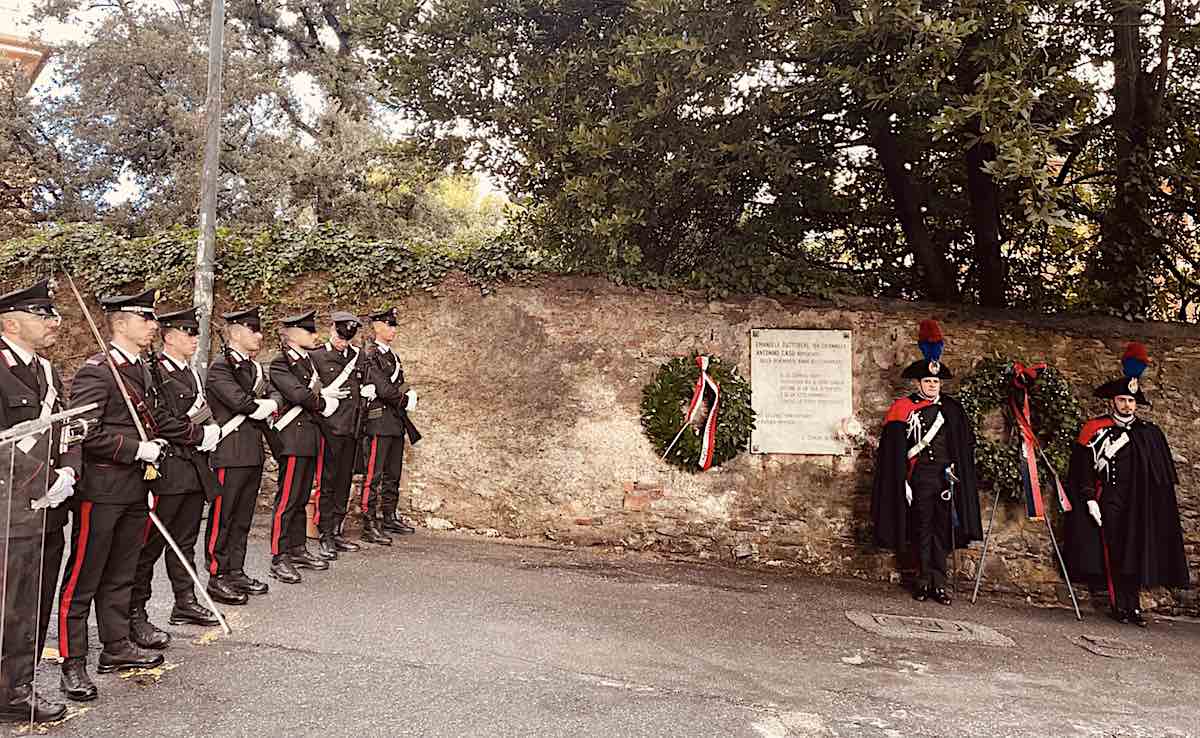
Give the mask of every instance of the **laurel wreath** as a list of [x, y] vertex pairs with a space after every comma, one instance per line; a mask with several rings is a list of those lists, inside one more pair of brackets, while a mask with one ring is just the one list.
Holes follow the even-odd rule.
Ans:
[[[679, 433], [678, 439], [665, 459], [670, 463], [689, 472], [700, 472], [702, 416], [679, 435], [699, 374], [699, 368], [696, 362], [697, 352], [689, 356], [672, 359], [661, 366], [651, 381], [643, 388], [641, 406], [641, 423], [657, 454], [662, 456]], [[713, 462], [714, 467], [730, 460], [746, 449], [755, 423], [755, 414], [751, 404], [751, 388], [749, 383], [738, 374], [736, 366], [727, 364], [718, 357], [710, 355], [709, 376], [719, 385], [720, 394]]]
[[[976, 469], [980, 484], [1017, 499], [1023, 499], [1024, 492], [1018, 469], [1020, 446], [1019, 434], [1013, 431], [1015, 423], [1009, 403], [1013, 384], [1013, 359], [995, 356], [982, 360], [961, 384], [956, 395], [963, 405], [977, 438]], [[1073, 444], [1082, 418], [1082, 406], [1073, 394], [1069, 382], [1053, 367], [1049, 365], [1029, 394], [1032, 423], [1046, 456], [1064, 480]], [[984, 418], [997, 409], [1003, 409], [1006, 428], [1006, 439], [1001, 441], [986, 438], [979, 433]], [[1044, 480], [1051, 479], [1044, 462], [1039, 458], [1039, 476]]]

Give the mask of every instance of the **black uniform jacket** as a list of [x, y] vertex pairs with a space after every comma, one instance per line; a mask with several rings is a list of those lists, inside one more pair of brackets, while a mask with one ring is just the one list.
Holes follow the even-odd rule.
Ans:
[[[265, 399], [269, 388], [266, 378], [266, 370], [254, 360], [241, 357], [227, 349], [209, 365], [206, 393], [216, 423], [224, 425], [237, 415], [247, 416], [238, 428], [223, 439], [211, 455], [210, 462], [213, 468], [262, 466], [265, 460], [262, 441], [266, 428], [266, 421], [252, 421], [248, 416], [257, 410], [256, 399]], [[253, 392], [262, 377], [260, 394]]]
[[328, 435], [347, 437], [353, 437], [356, 432], [360, 401], [360, 387], [366, 361], [361, 352], [348, 348], [344, 353], [336, 350], [330, 343], [310, 352], [309, 356], [317, 370], [322, 386], [329, 387], [353, 361], [354, 365], [346, 380], [341, 384], [341, 388], [349, 392], [348, 397], [340, 402], [335, 412], [328, 418], [318, 418], [322, 429]]
[[384, 351], [373, 345], [367, 355], [368, 371], [368, 381], [376, 386], [376, 399], [368, 404], [366, 431], [367, 436], [399, 436], [408, 435], [410, 442], [415, 444], [421, 437], [408, 417], [406, 410], [408, 386], [405, 382], [403, 367], [396, 353], [392, 350]]
[[[99, 420], [98, 428], [90, 432], [84, 441], [82, 478], [76, 488], [76, 498], [95, 502], [125, 504], [144, 501], [147, 488], [144, 478], [144, 465], [135, 458], [140, 439], [134, 422], [103, 354], [96, 354], [86, 361], [74, 378], [71, 397], [72, 408], [98, 402], [99, 407], [82, 416]], [[176, 445], [194, 447], [203, 440], [203, 427], [175, 417], [167, 410], [160, 395], [155, 389], [144, 361], [130, 362], [124, 353], [114, 348], [110, 353], [138, 411], [149, 438], [160, 438]]]
[[[298, 456], [315, 457], [319, 449], [319, 429], [316, 421], [325, 405], [325, 401], [319, 394], [320, 382], [310, 385], [315, 369], [311, 358], [287, 346], [270, 364], [269, 373], [272, 390], [271, 396], [278, 404], [279, 408], [272, 427], [268, 432], [268, 440], [275, 456]], [[278, 429], [278, 423], [294, 407], [302, 408], [299, 414], [282, 429]]]
[[[1073, 447], [1066, 488], [1073, 510], [1065, 515], [1065, 558], [1070, 572], [1078, 578], [1105, 576], [1105, 546], [1116, 575], [1136, 577], [1141, 586], [1187, 587], [1190, 581], [1176, 494], [1178, 479], [1170, 448], [1159, 426], [1136, 417], [1127, 429], [1120, 426], [1109, 416], [1095, 418], [1085, 423]], [[1106, 456], [1107, 462], [1103, 474], [1096, 469], [1097, 455], [1105, 442], [1120, 446], [1116, 452]], [[1097, 526], [1087, 509], [1087, 500], [1099, 501], [1103, 527]]]
[[[905, 486], [909, 472], [908, 450], [913, 445], [908, 437], [908, 422], [911, 415], [930, 403], [916, 394], [895, 400], [886, 417], [877, 456], [871, 508], [875, 542], [878, 547], [896, 550], [904, 547], [908, 539], [908, 506]], [[954, 499], [958, 526], [954, 531], [955, 547], [966, 548], [971, 541], [982, 540], [982, 527], [975, 469], [975, 436], [961, 404], [951, 396], [942, 395], [940, 402], [945, 424], [940, 432], [946, 434], [947, 449], [959, 481], [956, 485]]]
[[[209, 466], [208, 454], [198, 451], [194, 447], [172, 443], [167, 449], [159, 463], [160, 478], [152, 485], [156, 494], [165, 495], [203, 492], [211, 498], [215, 493], [216, 481]], [[185, 422], [189, 420], [187, 415], [201, 389], [197, 384], [196, 377], [188, 366], [180, 368], [168, 357], [160, 355], [152, 376], [161, 381], [159, 390], [164, 407], [174, 417]]]
[[[63, 452], [61, 445], [62, 428], [57, 424], [51, 435], [42, 433], [27, 454], [14, 446], [0, 447], [1, 475], [7, 478], [11, 451], [13, 466], [13, 488], [9, 519], [9, 536], [14, 537], [40, 536], [43, 529], [43, 512], [30, 510], [30, 502], [44, 496], [49, 485], [57, 480], [56, 468], [67, 466], [75, 469], [77, 484], [81, 476], [81, 461], [79, 445], [75, 445]], [[40, 417], [42, 401], [47, 395], [43, 368], [38, 360], [28, 367], [4, 343], [0, 344], [0, 429]], [[45, 527], [61, 527], [66, 524], [67, 507], [65, 503], [45, 511]], [[51, 412], [62, 412], [66, 404], [62, 381], [56, 369], [51, 369], [52, 382], [59, 395]]]

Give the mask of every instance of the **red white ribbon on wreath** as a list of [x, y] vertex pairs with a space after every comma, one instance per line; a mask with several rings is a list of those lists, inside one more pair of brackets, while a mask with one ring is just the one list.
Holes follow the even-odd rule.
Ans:
[[1029, 392], [1048, 366], [1044, 362], [1027, 367], [1020, 362], [1013, 362], [1013, 390], [1010, 395], [1009, 403], [1020, 432], [1021, 448], [1018, 465], [1026, 495], [1027, 514], [1031, 518], [1039, 519], [1044, 516], [1044, 505], [1042, 499], [1036, 457], [1041, 456], [1053, 478], [1060, 506], [1063, 512], [1069, 512], [1072, 508], [1058, 475], [1044, 452], [1033, 428], [1029, 396]]
[[698, 464], [703, 471], [711, 467], [714, 458], [716, 430], [720, 395], [719, 385], [708, 374], [709, 356], [696, 356], [696, 362], [700, 369], [691, 402], [686, 415], [687, 422], [692, 423], [695, 417], [695, 413], [700, 407], [707, 389], [712, 391], [713, 397], [709, 412], [704, 425], [701, 441], [701, 453]]

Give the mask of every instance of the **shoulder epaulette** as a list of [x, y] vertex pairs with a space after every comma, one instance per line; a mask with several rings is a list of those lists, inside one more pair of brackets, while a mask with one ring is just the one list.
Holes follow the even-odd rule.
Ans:
[[1089, 419], [1083, 426], [1077, 439], [1077, 443], [1081, 445], [1088, 445], [1099, 431], [1114, 426], [1115, 422], [1111, 417], [1105, 416]]
[[914, 401], [911, 397], [905, 396], [894, 401], [887, 414], [884, 421], [885, 425], [892, 422], [907, 422], [912, 413], [930, 405], [930, 401], [926, 400]]

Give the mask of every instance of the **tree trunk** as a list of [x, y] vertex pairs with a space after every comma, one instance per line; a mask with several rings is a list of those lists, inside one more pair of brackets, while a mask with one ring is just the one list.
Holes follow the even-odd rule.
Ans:
[[1002, 257], [998, 189], [992, 176], [983, 168], [985, 163], [994, 159], [995, 151], [991, 144], [977, 142], [965, 152], [967, 189], [970, 206], [970, 220], [974, 243], [974, 255], [980, 304], [991, 307], [1003, 307], [1007, 305], [1005, 271]]
[[872, 115], [868, 123], [873, 147], [881, 164], [897, 216], [908, 244], [915, 258], [918, 271], [921, 277], [923, 293], [926, 298], [941, 302], [955, 302], [960, 298], [954, 269], [947, 256], [944, 246], [935, 243], [925, 223], [922, 208], [924, 204], [920, 185], [905, 164], [896, 135], [890, 130], [886, 112]]
[[1116, 161], [1116, 192], [1101, 226], [1101, 240], [1089, 264], [1088, 275], [1095, 291], [1097, 307], [1130, 319], [1146, 317], [1151, 307], [1150, 269], [1161, 250], [1161, 239], [1151, 213], [1152, 194], [1158, 183], [1152, 159], [1152, 147], [1161, 107], [1162, 89], [1157, 76], [1166, 74], [1165, 65], [1152, 74], [1143, 70], [1145, 52], [1140, 26], [1145, 9], [1144, 4], [1125, 0], [1109, 0], [1106, 4], [1113, 16], [1114, 62], [1114, 83], [1112, 91], [1115, 107], [1112, 120]]

